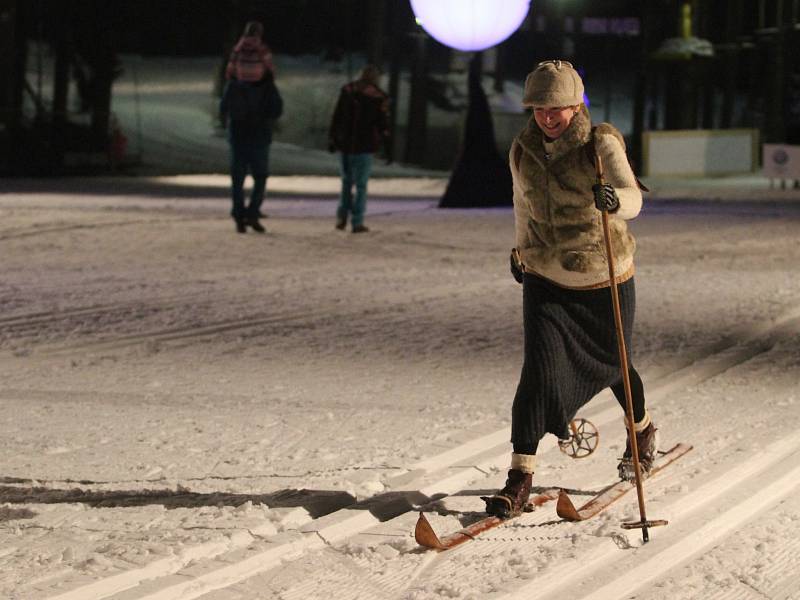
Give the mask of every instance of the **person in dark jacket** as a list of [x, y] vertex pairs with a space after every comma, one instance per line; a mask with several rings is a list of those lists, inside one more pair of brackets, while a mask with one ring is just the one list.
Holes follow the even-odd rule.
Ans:
[[[264, 196], [269, 170], [269, 150], [272, 139], [273, 122], [282, 114], [283, 103], [271, 73], [267, 72], [259, 82], [250, 82], [233, 79], [226, 84], [220, 104], [220, 120], [227, 128], [231, 154], [232, 206], [231, 214], [236, 224], [237, 233], [245, 233], [247, 225], [260, 234], [266, 230], [259, 221], [260, 209]], [[243, 186], [249, 169], [253, 179], [253, 187], [249, 205], [245, 206]]]
[[[378, 87], [380, 73], [376, 66], [368, 65], [362, 70], [360, 78], [342, 87], [333, 115], [329, 132], [329, 147], [332, 152], [339, 151], [341, 155], [340, 169], [342, 184], [339, 206], [337, 210], [336, 229], [345, 230], [349, 216], [353, 233], [367, 232], [368, 228], [363, 224], [366, 207], [367, 184], [371, 170], [373, 155], [389, 135], [388, 95]], [[352, 194], [355, 185], [355, 198]]]

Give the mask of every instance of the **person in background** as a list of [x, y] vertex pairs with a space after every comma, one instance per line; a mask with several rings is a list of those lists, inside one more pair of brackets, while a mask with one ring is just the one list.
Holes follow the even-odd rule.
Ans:
[[234, 47], [230, 55], [225, 74], [227, 80], [235, 79], [239, 81], [254, 82], [260, 81], [268, 73], [275, 75], [275, 71], [271, 51], [262, 39], [263, 33], [263, 27], [261, 23], [256, 21], [250, 21], [245, 26], [243, 34]]
[[[610, 387], [624, 411], [626, 403], [620, 365], [600, 211], [608, 211], [626, 347], [630, 351], [635, 309], [634, 264], [635, 241], [625, 222], [637, 216], [642, 206], [642, 195], [627, 159], [622, 135], [612, 126], [604, 123], [593, 128], [583, 99], [584, 83], [569, 62], [557, 60], [540, 63], [526, 79], [523, 103], [534, 110], [531, 120], [512, 144], [509, 157], [512, 174], [516, 241], [510, 260], [512, 275], [523, 287], [524, 362], [512, 408], [511, 463], [505, 487], [486, 501], [488, 513], [502, 517], [519, 514], [528, 502], [539, 440], [549, 432], [564, 440], [570, 437], [568, 428], [577, 411], [603, 389]], [[650, 471], [657, 452], [656, 429], [647, 411], [641, 378], [630, 362], [634, 423], [641, 465], [644, 475]], [[634, 478], [629, 439], [617, 469], [621, 479]], [[595, 152], [602, 158], [606, 184], [597, 184], [594, 162]]]
[[[253, 82], [234, 79], [227, 82], [220, 102], [219, 113], [220, 121], [227, 130], [230, 149], [232, 192], [232, 215], [238, 233], [246, 233], [247, 225], [260, 234], [266, 231], [259, 219], [269, 173], [269, 153], [274, 122], [282, 114], [283, 103], [274, 81], [272, 73], [268, 70], [260, 80]], [[253, 180], [253, 187], [249, 205], [245, 206], [244, 195], [244, 182], [249, 169]]]
[[[366, 65], [358, 78], [342, 87], [332, 118], [329, 131], [329, 148], [331, 152], [340, 151], [341, 194], [336, 216], [336, 229], [344, 230], [350, 217], [352, 233], [360, 233], [370, 231], [364, 224], [367, 195], [367, 185], [371, 170], [373, 155], [389, 135], [389, 104], [388, 95], [378, 87], [380, 72], [374, 65]], [[355, 185], [355, 197], [352, 189]]]

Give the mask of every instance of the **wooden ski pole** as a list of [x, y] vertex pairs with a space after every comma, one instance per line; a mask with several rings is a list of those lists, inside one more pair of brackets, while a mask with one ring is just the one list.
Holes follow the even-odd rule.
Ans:
[[[601, 215], [607, 259], [614, 317], [626, 404], [627, 423], [635, 474], [635, 479], [640, 516], [640, 521], [635, 523], [623, 523], [625, 529], [642, 528], [643, 543], [649, 542], [648, 526], [665, 525], [667, 521], [648, 521], [646, 517], [645, 503], [635, 428], [629, 369], [618, 292], [610, 233], [608, 211], [602, 210]], [[595, 163], [597, 182], [601, 186], [605, 184], [602, 160], [595, 148]]]

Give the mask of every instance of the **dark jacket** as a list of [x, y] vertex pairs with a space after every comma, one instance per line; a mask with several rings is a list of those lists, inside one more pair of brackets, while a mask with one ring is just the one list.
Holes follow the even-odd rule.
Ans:
[[333, 115], [329, 132], [329, 138], [331, 149], [350, 154], [373, 153], [379, 149], [384, 138], [388, 136], [389, 119], [388, 114], [388, 95], [375, 85], [366, 81], [360, 80], [346, 84], [341, 90]]
[[254, 83], [232, 80], [227, 83], [224, 90], [219, 109], [221, 121], [228, 127], [232, 136], [267, 136], [267, 141], [271, 141], [272, 127], [275, 120], [281, 116], [283, 108], [283, 102], [271, 76], [267, 75], [263, 80]]

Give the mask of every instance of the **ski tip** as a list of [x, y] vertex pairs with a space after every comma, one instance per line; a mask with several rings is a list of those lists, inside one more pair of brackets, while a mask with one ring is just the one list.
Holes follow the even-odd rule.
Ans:
[[580, 516], [569, 496], [564, 490], [560, 490], [557, 502], [556, 510], [558, 517], [571, 521], [577, 521], [581, 520]]
[[444, 545], [441, 542], [428, 521], [423, 512], [420, 511], [418, 519], [415, 528], [415, 539], [418, 544], [426, 548], [439, 550], [444, 549]]
[[663, 451], [659, 450], [658, 454], [661, 456], [672, 455], [682, 456], [684, 454], [692, 450], [693, 450], [693, 445], [681, 442], [676, 444], [668, 450]]

